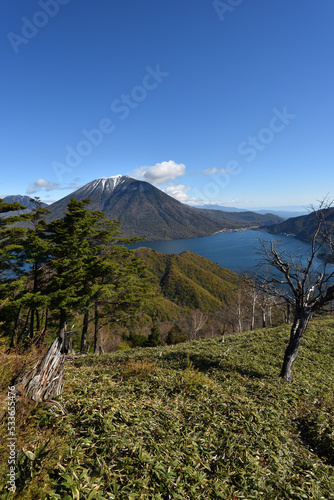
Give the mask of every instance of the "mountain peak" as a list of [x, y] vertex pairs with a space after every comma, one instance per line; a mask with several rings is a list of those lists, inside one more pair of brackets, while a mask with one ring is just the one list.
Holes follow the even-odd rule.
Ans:
[[102, 191], [109, 191], [110, 193], [119, 185], [123, 183], [126, 179], [131, 179], [127, 176], [123, 175], [115, 175], [117, 176], [106, 177], [102, 177], [93, 181], [84, 186], [90, 188], [91, 190], [98, 189]]
[[118, 174], [114, 176], [104, 177], [102, 177], [96, 180], [106, 181], [107, 180], [112, 180], [117, 183], [123, 181], [127, 178], [130, 178], [126, 175]]
[[[55, 203], [50, 207], [53, 213], [53, 218], [62, 216], [66, 211], [68, 203], [72, 197], [78, 200], [90, 199], [89, 209], [103, 211], [108, 218], [122, 221], [122, 237], [143, 236], [152, 239], [186, 238], [209, 235], [226, 228], [231, 229], [253, 225], [257, 223], [269, 223], [268, 217], [262, 215], [246, 213], [244, 218], [239, 214], [228, 214], [221, 211], [196, 209], [183, 204], [157, 188], [148, 182], [121, 175], [110, 177], [103, 177], [95, 180], [83, 186], [71, 194]], [[274, 218], [273, 222], [279, 221], [279, 218]], [[237, 219], [232, 215], [239, 215]]]

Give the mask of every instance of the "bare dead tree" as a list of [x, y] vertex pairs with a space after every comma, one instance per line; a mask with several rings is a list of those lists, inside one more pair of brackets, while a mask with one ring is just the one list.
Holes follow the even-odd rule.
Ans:
[[243, 333], [243, 326], [248, 316], [248, 309], [247, 305], [245, 301], [245, 295], [241, 289], [239, 288], [236, 294], [235, 298], [233, 302], [230, 306], [231, 320], [231, 324], [235, 332], [235, 330], [239, 333]]
[[301, 342], [307, 328], [309, 321], [313, 314], [334, 299], [334, 271], [330, 269], [326, 261], [319, 265], [316, 261], [316, 257], [319, 251], [323, 250], [331, 239], [328, 233], [328, 226], [324, 225], [324, 213], [317, 213], [314, 219], [315, 223], [314, 230], [311, 240], [311, 246], [309, 254], [306, 258], [301, 256], [292, 255], [280, 248], [278, 243], [266, 243], [260, 240], [262, 247], [262, 263], [270, 266], [274, 271], [268, 276], [258, 275], [257, 280], [259, 289], [264, 291], [268, 294], [283, 299], [290, 304], [291, 308], [294, 312], [293, 323], [291, 329], [289, 342], [286, 348], [283, 364], [280, 375], [286, 382], [292, 382], [292, 366], [296, 359]]
[[189, 338], [192, 340], [196, 339], [198, 336], [198, 334], [202, 329], [208, 320], [208, 319], [207, 315], [198, 309], [197, 309], [193, 311], [192, 312], [190, 318]]
[[253, 331], [255, 327], [256, 311], [256, 307], [258, 302], [259, 296], [258, 290], [255, 283], [253, 279], [252, 279], [246, 274], [243, 280], [242, 279], [242, 284], [244, 295], [247, 300], [247, 309], [250, 315], [250, 330]]
[[251, 301], [251, 321], [250, 330], [253, 331], [255, 326], [256, 307], [257, 302], [258, 298], [258, 294], [256, 292], [256, 288], [254, 287], [253, 286], [250, 297]]
[[[270, 328], [272, 325], [272, 310], [275, 305], [276, 307], [276, 297], [267, 293], [263, 293], [259, 296], [258, 300], [261, 312], [262, 318], [262, 328], [266, 328], [269, 324]], [[268, 320], [268, 325], [267, 323]]]
[[276, 305], [279, 310], [283, 312], [284, 321], [287, 325], [288, 324], [290, 323], [291, 309], [291, 304], [289, 301], [285, 300], [281, 301], [283, 302], [277, 302]]

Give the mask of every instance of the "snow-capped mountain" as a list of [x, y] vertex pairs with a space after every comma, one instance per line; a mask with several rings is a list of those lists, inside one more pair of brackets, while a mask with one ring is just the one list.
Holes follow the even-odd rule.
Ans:
[[76, 191], [76, 193], [80, 192], [80, 195], [86, 193], [87, 193], [87, 197], [92, 197], [96, 193], [106, 195], [106, 196], [111, 195], [116, 188], [122, 184], [128, 179], [131, 179], [127, 176], [118, 175], [111, 177], [103, 177], [95, 180], [87, 184], [81, 188]]
[[256, 220], [247, 218], [235, 221], [232, 214], [220, 211], [193, 208], [183, 204], [147, 182], [134, 179], [127, 176], [118, 175], [113, 177], [105, 177], [92, 181], [69, 195], [49, 206], [53, 213], [53, 218], [60, 218], [65, 212], [68, 204], [72, 198], [79, 200], [90, 198], [91, 202], [88, 208], [105, 212], [108, 218], [118, 219], [122, 222], [121, 228], [123, 236], [141, 236], [151, 239], [170, 239], [195, 237], [209, 235], [226, 228], [230, 229], [252, 224], [258, 220], [259, 224], [280, 222], [281, 219], [269, 220], [264, 216], [256, 215]]

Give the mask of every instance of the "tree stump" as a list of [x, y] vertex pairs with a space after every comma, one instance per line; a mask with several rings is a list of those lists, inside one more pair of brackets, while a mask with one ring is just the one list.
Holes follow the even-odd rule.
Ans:
[[62, 393], [63, 385], [64, 364], [65, 360], [65, 354], [61, 352], [62, 342], [58, 337], [41, 360], [38, 362], [33, 369], [18, 382], [18, 389], [24, 389], [27, 397], [37, 402], [49, 399]]

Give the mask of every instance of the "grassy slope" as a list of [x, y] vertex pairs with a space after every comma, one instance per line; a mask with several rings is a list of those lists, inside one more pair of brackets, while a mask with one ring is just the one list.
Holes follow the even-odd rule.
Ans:
[[[277, 377], [288, 336], [288, 327], [281, 327], [228, 336], [223, 344], [219, 339], [202, 340], [171, 347], [134, 350], [99, 357], [87, 356], [68, 363], [63, 398], [68, 412], [65, 416], [57, 409], [53, 414], [45, 408], [18, 410], [18, 448], [36, 453], [34, 462], [22, 452], [19, 458], [21, 477], [18, 484], [22, 489], [16, 497], [27, 500], [43, 498], [124, 499], [269, 499], [334, 499], [334, 363], [334, 317], [312, 320], [295, 366], [295, 382], [288, 386]], [[45, 442], [48, 453], [44, 456], [40, 448]], [[3, 459], [0, 476], [6, 472]], [[3, 424], [1, 434], [6, 432]]]

